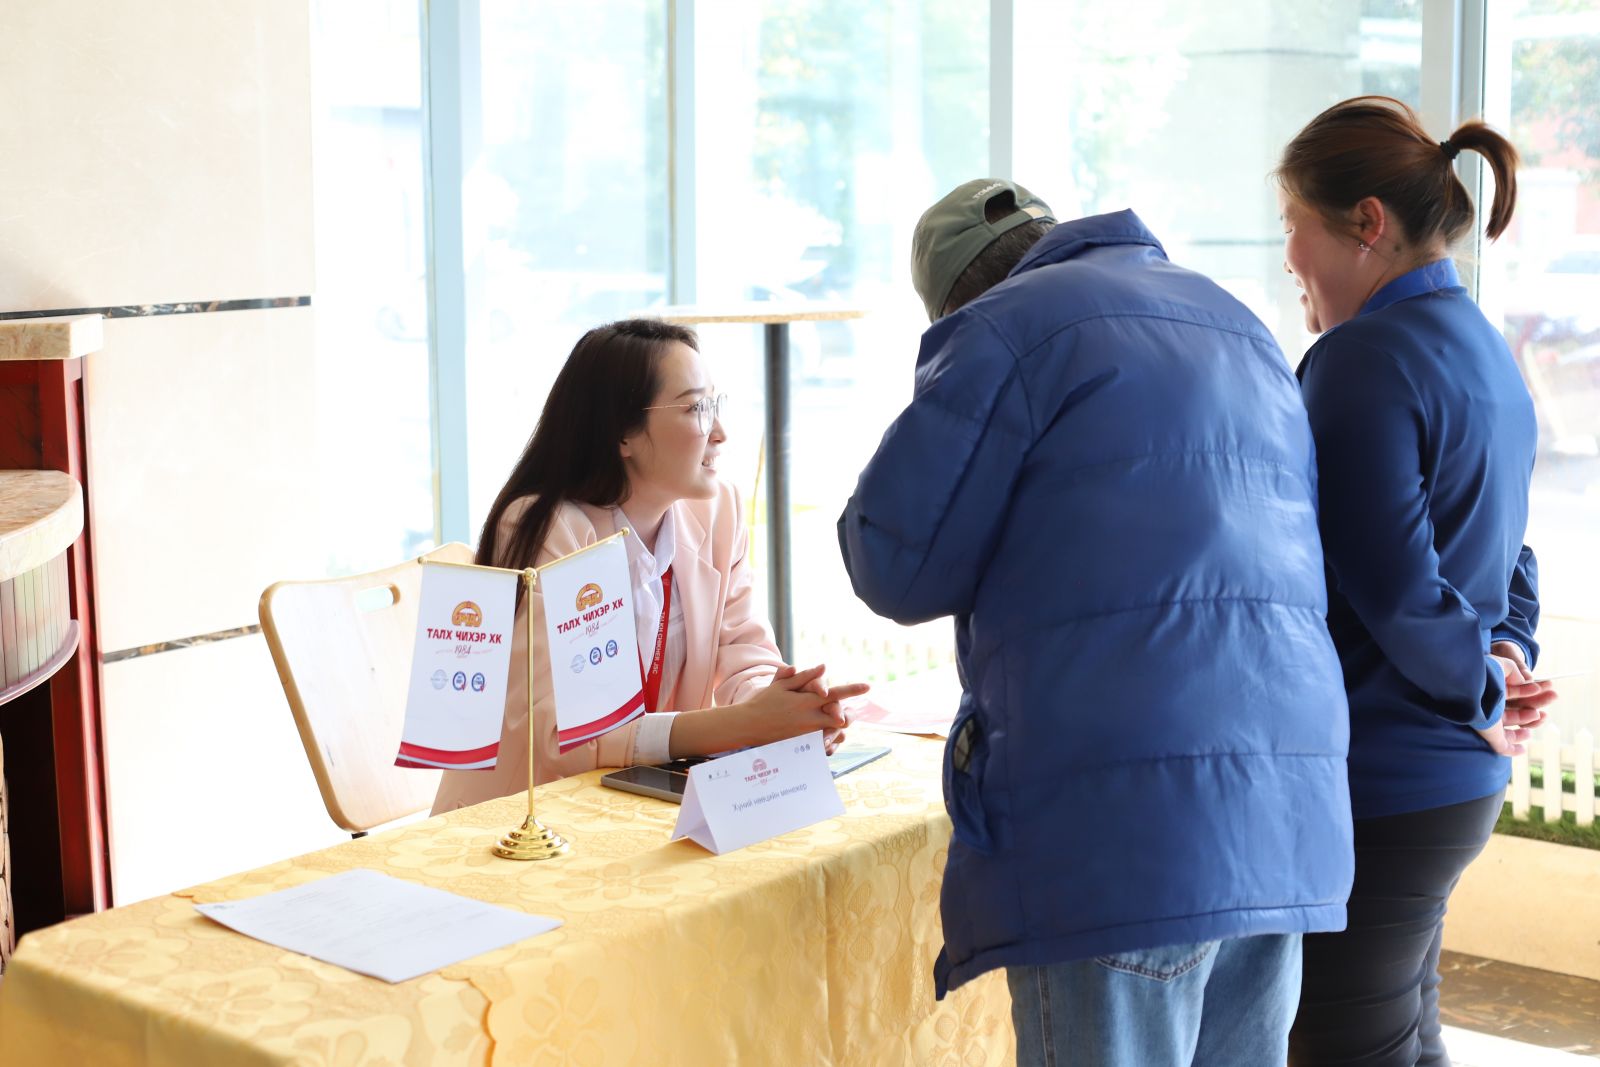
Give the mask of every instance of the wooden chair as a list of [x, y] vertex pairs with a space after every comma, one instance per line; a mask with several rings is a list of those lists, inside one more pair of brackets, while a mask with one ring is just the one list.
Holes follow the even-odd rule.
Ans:
[[358, 837], [373, 827], [431, 807], [441, 772], [395, 767], [394, 762], [402, 732], [423, 561], [472, 562], [473, 552], [463, 543], [449, 543], [413, 560], [379, 571], [330, 580], [277, 582], [264, 591], [258, 606], [262, 627], [328, 813], [336, 824]]

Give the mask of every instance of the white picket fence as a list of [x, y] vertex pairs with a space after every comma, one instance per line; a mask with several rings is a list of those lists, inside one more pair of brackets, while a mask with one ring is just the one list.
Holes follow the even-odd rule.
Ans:
[[855, 622], [851, 629], [843, 632], [799, 627], [796, 636], [797, 658], [806, 662], [820, 661], [828, 664], [831, 679], [883, 683], [944, 671], [949, 671], [955, 695], [959, 695], [959, 684], [955, 682], [953, 639], [948, 621], [906, 629], [883, 620], [867, 618]]
[[[1594, 733], [1587, 727], [1571, 732], [1571, 722], [1600, 724], [1600, 621], [1552, 616], [1541, 623], [1540, 634], [1547, 659], [1556, 664], [1555, 674], [1578, 668], [1592, 673], [1557, 683], [1572, 739], [1565, 744], [1560, 721], [1549, 721], [1534, 731], [1526, 754], [1513, 758], [1508, 798], [1515, 819], [1529, 821], [1534, 806], [1541, 807], [1543, 822], [1556, 823], [1569, 811], [1580, 828], [1594, 825], [1597, 806], [1595, 779], [1597, 760]], [[826, 662], [833, 680], [868, 681], [879, 687], [909, 681], [924, 683], [913, 690], [915, 697], [952, 705], [960, 693], [954, 665], [953, 635], [947, 619], [905, 629], [874, 616], [845, 588], [828, 590], [826, 616], [800, 617], [796, 637], [796, 657], [803, 663]], [[1563, 771], [1572, 773], [1578, 785], [1573, 793], [1562, 791]], [[1543, 769], [1542, 784], [1533, 787], [1532, 767]]]
[[[1513, 758], [1511, 783], [1508, 793], [1514, 819], [1529, 820], [1533, 805], [1542, 806], [1544, 822], [1557, 823], [1565, 812], [1572, 812], [1579, 827], [1588, 827], [1594, 823], [1596, 810], [1596, 757], [1594, 736], [1589, 729], [1578, 729], [1571, 744], [1563, 744], [1561, 734], [1554, 723], [1549, 723], [1535, 730], [1526, 753]], [[1573, 772], [1576, 785], [1574, 793], [1565, 793], [1562, 787], [1563, 771]], [[1542, 785], [1533, 787], [1531, 772], [1535, 764], [1543, 771]]]

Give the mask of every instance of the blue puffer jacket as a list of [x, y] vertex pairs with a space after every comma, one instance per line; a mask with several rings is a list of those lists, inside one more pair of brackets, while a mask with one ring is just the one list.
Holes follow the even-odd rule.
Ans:
[[997, 966], [1046, 964], [1165, 945], [1254, 935], [1342, 929], [1353, 866], [1347, 770], [1348, 719], [1340, 667], [1326, 627], [1323, 561], [1318, 535], [1313, 444], [1294, 377], [1271, 335], [1244, 307], [1205, 277], [1170, 265], [1158, 241], [1130, 211], [1063, 223], [1041, 239], [1002, 285], [930, 327], [923, 337], [913, 402], [890, 426], [839, 522], [841, 547], [857, 593], [875, 611], [905, 624], [953, 614], [964, 693], [945, 759], [945, 794], [954, 829], [941, 901], [946, 945], [936, 971], [939, 995]]

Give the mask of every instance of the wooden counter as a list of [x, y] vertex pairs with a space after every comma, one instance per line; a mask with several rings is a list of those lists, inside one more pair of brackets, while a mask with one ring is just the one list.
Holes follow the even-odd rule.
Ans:
[[49, 677], [76, 648], [76, 634], [71, 619], [66, 553], [81, 533], [83, 516], [81, 491], [76, 481], [65, 473], [49, 471], [0, 471], [0, 706], [10, 702]]
[[97, 351], [102, 347], [104, 332], [102, 315], [86, 315], [0, 320], [0, 361], [55, 361], [79, 358]]
[[[82, 496], [77, 482], [70, 475], [52, 471], [0, 471], [0, 706], [9, 703], [54, 675], [76, 651], [79, 633], [71, 615], [67, 562], [69, 550], [81, 534], [83, 517]], [[0, 973], [5, 969], [16, 935], [11, 899], [11, 864], [4, 754], [0, 748]]]
[[4, 816], [12, 856], [0, 855], [12, 900], [11, 931], [19, 934], [107, 906], [110, 896], [103, 771], [100, 750], [99, 663], [92, 558], [94, 493], [88, 478], [84, 393], [85, 366], [105, 341], [103, 318], [94, 314], [48, 317], [0, 317], [0, 557], [0, 742], [4, 748], [8, 809]]

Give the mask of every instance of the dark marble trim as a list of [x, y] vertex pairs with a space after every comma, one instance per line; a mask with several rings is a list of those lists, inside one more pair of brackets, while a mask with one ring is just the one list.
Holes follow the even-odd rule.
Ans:
[[107, 664], [154, 654], [203, 645], [256, 634], [262, 629], [259, 623], [245, 626], [145, 645], [102, 654], [102, 662]]
[[0, 320], [14, 320], [99, 314], [111, 319], [261, 309], [302, 307], [311, 306], [311, 296], [300, 296], [195, 302], [58, 309], [31, 311], [0, 312]]

